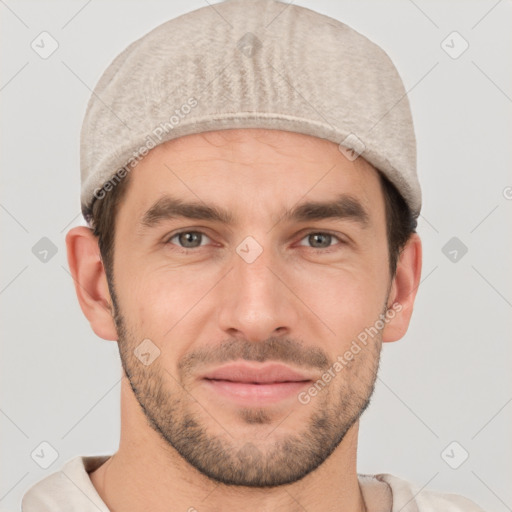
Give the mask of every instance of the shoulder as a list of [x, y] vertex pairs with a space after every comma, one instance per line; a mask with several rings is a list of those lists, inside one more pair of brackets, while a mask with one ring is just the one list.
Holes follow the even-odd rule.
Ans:
[[392, 512], [401, 510], [403, 512], [436, 512], [441, 510], [444, 512], [486, 512], [482, 508], [468, 498], [456, 494], [444, 493], [427, 489], [423, 489], [412, 483], [395, 476], [388, 474], [379, 474], [375, 476], [377, 479], [386, 483], [390, 486], [393, 497], [393, 505]]
[[47, 476], [30, 487], [22, 497], [21, 508], [22, 512], [63, 512], [80, 511], [109, 512], [95, 490], [89, 478], [88, 471], [92, 466], [99, 465], [108, 458], [107, 456], [87, 457], [78, 456], [67, 461], [61, 469]]

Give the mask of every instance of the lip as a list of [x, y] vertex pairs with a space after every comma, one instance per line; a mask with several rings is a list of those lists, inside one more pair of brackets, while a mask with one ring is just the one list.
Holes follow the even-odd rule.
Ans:
[[229, 381], [242, 383], [265, 384], [290, 382], [311, 381], [313, 376], [300, 372], [280, 363], [267, 363], [263, 365], [259, 365], [244, 363], [231, 363], [206, 373], [201, 377], [204, 379]]
[[221, 396], [240, 405], [248, 406], [253, 405], [266, 405], [277, 402], [298, 394], [302, 388], [311, 383], [314, 377], [306, 373], [302, 373], [285, 365], [277, 363], [258, 364], [232, 363], [208, 372], [203, 375], [201, 381], [209, 390], [214, 392], [217, 397]]

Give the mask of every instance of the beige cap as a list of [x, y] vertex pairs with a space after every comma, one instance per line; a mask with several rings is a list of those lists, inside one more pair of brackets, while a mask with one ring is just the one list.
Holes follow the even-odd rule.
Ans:
[[420, 214], [421, 194], [416, 171], [416, 144], [409, 102], [401, 79], [393, 63], [384, 51], [365, 37], [341, 22], [308, 9], [274, 0], [227, 0], [191, 12], [164, 23], [130, 45], [111, 63], [97, 84], [89, 101], [81, 133], [81, 199], [83, 213], [87, 211], [95, 198], [101, 198], [155, 146], [180, 136], [214, 130], [237, 128], [261, 128], [285, 130], [320, 137], [338, 144], [348, 159], [355, 159], [359, 154], [388, 177], [405, 199], [416, 218]]

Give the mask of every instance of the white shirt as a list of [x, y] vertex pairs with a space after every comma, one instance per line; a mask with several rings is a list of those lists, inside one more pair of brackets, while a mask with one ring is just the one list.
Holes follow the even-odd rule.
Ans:
[[[110, 512], [90, 480], [89, 473], [95, 470], [108, 459], [110, 455], [101, 456], [79, 456], [71, 459], [58, 471], [47, 476], [29, 488], [22, 498], [22, 512]], [[440, 493], [420, 488], [391, 474], [378, 474], [376, 475], [358, 475], [359, 482], [368, 512], [485, 512], [481, 508], [468, 499], [458, 495]]]

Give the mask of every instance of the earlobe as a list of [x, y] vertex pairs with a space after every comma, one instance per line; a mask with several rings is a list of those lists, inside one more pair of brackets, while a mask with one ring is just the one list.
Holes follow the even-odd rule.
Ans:
[[113, 315], [112, 304], [104, 268], [101, 258], [97, 240], [89, 228], [81, 226], [70, 230], [66, 237], [67, 254], [69, 267], [74, 281], [75, 289], [80, 306], [84, 314], [87, 318], [94, 332], [100, 337], [107, 340], [117, 340], [118, 338]]
[[382, 341], [387, 342], [397, 341], [403, 337], [407, 331], [411, 318], [416, 295], [420, 282], [422, 262], [422, 251], [421, 240], [417, 234], [413, 233], [401, 252], [395, 275], [393, 279], [388, 301], [388, 320], [383, 330]]

